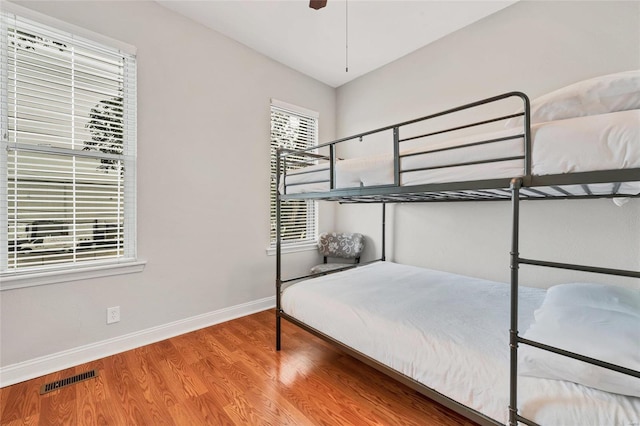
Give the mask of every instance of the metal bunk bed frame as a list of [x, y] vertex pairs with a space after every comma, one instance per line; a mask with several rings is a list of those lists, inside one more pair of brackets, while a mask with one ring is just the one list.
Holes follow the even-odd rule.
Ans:
[[[436, 391], [309, 326], [282, 310], [281, 295], [284, 286], [316, 275], [310, 275], [282, 280], [281, 203], [290, 200], [320, 200], [344, 203], [373, 203], [382, 205], [382, 258], [359, 265], [385, 260], [386, 203], [481, 201], [512, 201], [512, 237], [510, 259], [511, 276], [510, 327], [510, 381], [509, 426], [516, 426], [519, 422], [531, 426], [538, 425], [517, 413], [517, 352], [519, 344], [525, 344], [625, 374], [640, 378], [640, 372], [520, 337], [518, 333], [518, 302], [519, 268], [522, 264], [636, 278], [640, 278], [640, 271], [623, 270], [553, 262], [522, 258], [519, 253], [520, 201], [525, 200], [611, 198], [616, 196], [622, 182], [640, 182], [640, 169], [623, 169], [537, 176], [531, 174], [531, 149], [530, 100], [523, 92], [511, 92], [475, 102], [427, 116], [347, 137], [304, 150], [278, 149], [276, 170], [284, 172], [276, 176], [276, 217], [276, 350], [281, 350], [281, 319], [286, 320], [340, 348], [347, 353], [450, 409], [481, 425], [501, 425], [497, 421]], [[455, 147], [421, 152], [421, 154], [490, 143], [498, 143], [516, 138], [524, 138], [524, 156], [519, 156], [451, 164], [434, 168], [461, 166], [521, 159], [525, 165], [523, 177], [460, 182], [401, 186], [402, 173], [426, 169], [401, 170], [400, 143], [505, 120], [514, 117], [523, 117], [523, 132], [515, 136], [479, 141]], [[389, 130], [393, 131], [394, 184], [353, 188], [335, 188], [336, 146], [341, 143]], [[442, 130], [401, 139], [399, 130], [405, 126], [508, 99], [514, 97], [520, 98], [523, 103], [523, 113], [506, 115]], [[297, 156], [292, 162], [314, 165], [319, 159], [329, 161], [329, 180], [329, 191], [287, 195], [285, 183], [283, 194], [279, 191], [281, 180], [286, 183], [288, 156]], [[600, 183], [614, 184], [610, 194], [598, 195], [591, 192], [588, 185]], [[585, 195], [574, 195], [562, 188], [566, 185], [581, 185]], [[316, 154], [317, 148], [328, 148], [329, 156]], [[326, 273], [334, 273], [358, 266], [355, 265]], [[640, 197], [636, 195], [623, 195], [625, 197]], [[301, 156], [310, 160], [300, 161]]]

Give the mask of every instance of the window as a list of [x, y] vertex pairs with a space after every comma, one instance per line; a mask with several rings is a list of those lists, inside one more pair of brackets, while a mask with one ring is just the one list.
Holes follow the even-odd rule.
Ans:
[[135, 57], [131, 51], [110, 47], [4, 11], [0, 17], [0, 107], [1, 113], [0, 190], [0, 274], [4, 277], [69, 269], [81, 266], [100, 266], [134, 260], [136, 256], [135, 224], [136, 126], [136, 80]]
[[[277, 101], [272, 99], [271, 110], [271, 167], [270, 210], [270, 248], [276, 247], [276, 177], [278, 172], [276, 168], [277, 148], [302, 149], [317, 146], [318, 113]], [[290, 200], [281, 203], [281, 236], [283, 244], [290, 247], [313, 244], [317, 241], [317, 209], [316, 202], [304, 200]], [[309, 160], [302, 157], [290, 156], [287, 162], [287, 170], [292, 170], [305, 166], [294, 161]]]

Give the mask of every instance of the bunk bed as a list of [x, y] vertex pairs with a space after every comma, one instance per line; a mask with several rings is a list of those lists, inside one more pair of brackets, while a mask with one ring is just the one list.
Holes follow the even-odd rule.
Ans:
[[[640, 196], [640, 70], [604, 76], [571, 85], [532, 101], [522, 92], [511, 92], [423, 117], [344, 138], [306, 150], [278, 150], [276, 264], [276, 349], [281, 350], [281, 322], [282, 318], [334, 344], [355, 357], [480, 424], [632, 425], [640, 423], [640, 291], [592, 284], [564, 284], [546, 290], [519, 286], [519, 266], [529, 265], [637, 278], [640, 272], [524, 258], [519, 253], [520, 203], [526, 200], [612, 198], [617, 201]], [[387, 262], [385, 254], [385, 208], [388, 203], [502, 201], [511, 202], [511, 285]], [[381, 204], [382, 250], [380, 259], [325, 274], [283, 279], [280, 230], [280, 204], [299, 199]], [[389, 151], [365, 158], [340, 158], [350, 151], [340, 148], [346, 142], [374, 137], [389, 134]], [[457, 114], [467, 121], [434, 129], [429, 123]], [[505, 113], [501, 103], [515, 100], [522, 104], [517, 112]], [[584, 344], [586, 338], [599, 339], [600, 345]], [[476, 110], [490, 115], [477, 120]]]

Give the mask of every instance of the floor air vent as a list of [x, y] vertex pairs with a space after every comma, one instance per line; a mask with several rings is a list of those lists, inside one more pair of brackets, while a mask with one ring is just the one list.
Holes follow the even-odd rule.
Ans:
[[50, 383], [43, 385], [40, 390], [41, 395], [58, 389], [78, 383], [82, 381], [97, 377], [97, 370], [91, 370], [86, 372]]

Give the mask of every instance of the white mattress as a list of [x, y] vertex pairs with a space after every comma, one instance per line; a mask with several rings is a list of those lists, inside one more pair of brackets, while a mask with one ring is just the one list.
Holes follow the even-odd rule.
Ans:
[[[532, 126], [532, 175], [544, 175], [601, 170], [608, 170], [640, 167], [640, 110], [631, 110], [541, 123]], [[400, 184], [404, 186], [432, 183], [440, 183], [516, 177], [524, 174], [522, 159], [498, 162], [403, 173]], [[401, 169], [406, 170], [415, 168], [440, 166], [465, 162], [524, 155], [522, 137], [513, 140], [402, 158]], [[336, 188], [347, 188], [393, 184], [393, 156], [389, 154], [370, 157], [349, 159], [336, 162]], [[286, 176], [287, 194], [328, 191], [329, 183], [320, 181], [329, 179], [328, 163], [305, 167], [306, 173]], [[451, 140], [427, 146], [431, 150], [484, 140], [515, 135], [522, 132], [521, 128], [516, 128]], [[620, 189], [622, 194], [636, 194], [640, 192], [640, 185], [626, 185]], [[418, 152], [427, 148], [415, 148], [401, 153]], [[280, 192], [283, 193], [284, 183], [281, 178]], [[603, 192], [611, 191], [609, 186]]]
[[[509, 285], [387, 262], [379, 262], [339, 273], [316, 278], [294, 284], [283, 292], [282, 305], [285, 312], [324, 333], [461, 403], [503, 423], [508, 423], [509, 383]], [[640, 399], [605, 392], [568, 382], [519, 376], [519, 413], [541, 425], [579, 426], [640, 425]], [[533, 320], [533, 312], [542, 302], [546, 290], [520, 287], [519, 328], [523, 333]]]

